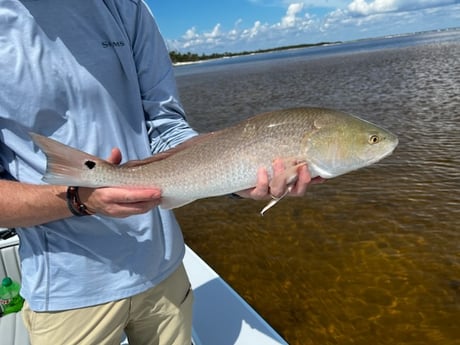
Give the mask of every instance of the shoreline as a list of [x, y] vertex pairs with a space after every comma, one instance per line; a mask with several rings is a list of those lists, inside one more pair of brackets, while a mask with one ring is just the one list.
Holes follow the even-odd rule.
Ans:
[[323, 42], [306, 44], [302, 44], [255, 50], [253, 51], [245, 51], [234, 53], [227, 52], [225, 53], [216, 53], [199, 55], [191, 52], [185, 53], [181, 53], [174, 51], [169, 52], [174, 67], [202, 63], [208, 61], [213, 61], [221, 59], [225, 59], [250, 55], [255, 55], [283, 51], [316, 47], [346, 44], [356, 42], [369, 41], [381, 39], [388, 39], [400, 37], [414, 36], [414, 37], [419, 35], [439, 32], [460, 31], [460, 27], [453, 27], [444, 29], [415, 32], [381, 36], [357, 39], [353, 40], [345, 41]]

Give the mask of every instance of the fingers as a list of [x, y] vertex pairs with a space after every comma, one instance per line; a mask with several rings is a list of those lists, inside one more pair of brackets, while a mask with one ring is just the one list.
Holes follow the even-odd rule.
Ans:
[[269, 177], [266, 168], [260, 168], [257, 173], [257, 180], [256, 187], [245, 190], [239, 191], [237, 194], [244, 198], [248, 198], [256, 200], [262, 200], [266, 199], [269, 195]]
[[249, 196], [253, 199], [258, 200], [262, 200], [266, 198], [269, 193], [269, 177], [266, 169], [261, 167], [258, 171], [257, 176], [257, 183], [255, 188], [250, 191]]
[[[270, 180], [269, 188], [271, 196], [278, 198], [286, 194], [286, 190], [288, 183], [288, 177], [286, 173], [286, 167], [284, 161], [280, 159], [275, 159], [272, 164], [273, 176], [271, 182]], [[289, 178], [294, 182], [297, 178], [296, 174]]]
[[306, 164], [303, 164], [297, 167], [297, 182], [293, 185], [289, 193], [289, 195], [294, 196], [301, 196], [305, 195], [307, 188], [311, 181], [311, 178]]
[[118, 148], [114, 148], [111, 150], [111, 154], [107, 160], [109, 162], [116, 165], [120, 164], [121, 160], [122, 160], [122, 156], [121, 152]]
[[311, 178], [306, 163], [301, 162], [276, 159], [273, 163], [273, 177], [270, 183], [270, 193], [273, 197], [278, 198], [285, 195], [294, 196], [303, 196], [305, 193], [309, 183], [311, 182]]
[[[270, 181], [266, 168], [259, 168], [257, 175], [257, 182], [254, 188], [238, 192], [240, 196], [257, 200], [261, 200], [273, 198], [279, 198], [286, 195], [293, 196], [304, 196], [308, 186], [312, 181], [306, 163], [293, 160], [292, 161], [280, 159], [274, 159], [272, 166], [273, 175]], [[321, 183], [324, 179], [314, 179], [312, 183]]]
[[96, 189], [86, 188], [80, 188], [80, 199], [90, 210], [98, 214], [119, 218], [144, 213], [159, 205], [161, 201], [161, 190], [157, 189], [136, 189], [114, 188], [100, 188]]

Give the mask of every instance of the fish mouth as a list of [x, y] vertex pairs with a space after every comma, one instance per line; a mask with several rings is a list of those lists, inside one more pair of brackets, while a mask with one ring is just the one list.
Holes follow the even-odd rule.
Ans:
[[389, 151], [387, 155], [389, 155], [393, 153], [396, 149], [399, 143], [399, 140], [395, 135], [394, 139], [393, 146], [391, 150]]

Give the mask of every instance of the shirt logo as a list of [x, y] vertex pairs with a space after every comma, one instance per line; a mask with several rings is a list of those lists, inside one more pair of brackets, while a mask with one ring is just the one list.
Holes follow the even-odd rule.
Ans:
[[125, 46], [125, 43], [122, 41], [102, 41], [101, 44], [103, 48], [110, 48], [110, 47], [114, 48], [121, 47]]

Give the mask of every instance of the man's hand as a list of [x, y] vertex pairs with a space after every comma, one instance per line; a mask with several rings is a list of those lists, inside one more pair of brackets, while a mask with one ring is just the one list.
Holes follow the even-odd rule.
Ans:
[[[126, 217], [147, 212], [161, 203], [161, 190], [157, 188], [89, 188], [79, 187], [79, 193], [80, 199], [90, 211], [99, 214], [120, 218]], [[107, 161], [113, 164], [120, 164], [122, 157], [121, 153], [119, 149], [112, 149], [111, 154]]]
[[270, 182], [266, 168], [260, 168], [257, 175], [257, 182], [256, 187], [235, 193], [245, 198], [249, 198], [257, 200], [265, 200], [275, 198], [280, 198], [284, 196], [302, 196], [305, 194], [307, 187], [310, 183], [322, 183], [324, 180], [320, 178], [311, 179], [306, 163], [290, 162], [280, 159], [275, 159], [272, 166], [273, 172], [273, 177]]

